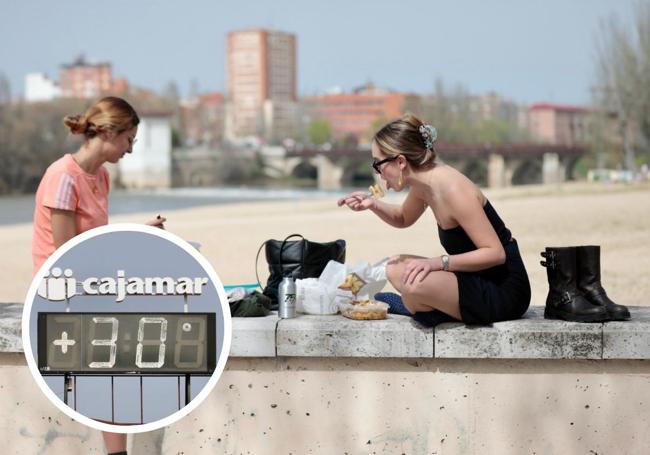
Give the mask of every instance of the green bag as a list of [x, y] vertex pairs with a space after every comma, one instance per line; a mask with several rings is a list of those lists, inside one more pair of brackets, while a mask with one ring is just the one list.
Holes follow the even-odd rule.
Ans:
[[250, 294], [246, 295], [243, 299], [232, 302], [230, 302], [231, 317], [260, 317], [267, 316], [271, 311], [271, 299], [258, 291], [254, 291]]

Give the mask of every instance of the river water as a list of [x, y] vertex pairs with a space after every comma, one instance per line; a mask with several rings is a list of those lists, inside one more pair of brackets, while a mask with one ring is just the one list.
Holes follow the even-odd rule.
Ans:
[[[170, 210], [193, 207], [259, 201], [271, 201], [313, 199], [336, 199], [352, 189], [345, 189], [338, 191], [327, 191], [312, 189], [268, 188], [234, 187], [220, 187], [216, 188], [180, 188], [149, 190], [116, 190], [111, 192], [109, 202], [109, 211], [110, 215], [124, 214], [142, 212], [165, 212]], [[32, 222], [34, 206], [34, 195], [0, 196], [0, 225]]]

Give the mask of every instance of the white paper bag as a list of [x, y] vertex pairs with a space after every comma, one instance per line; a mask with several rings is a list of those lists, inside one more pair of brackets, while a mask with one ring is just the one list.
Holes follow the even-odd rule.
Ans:
[[306, 279], [300, 279], [296, 280], [296, 311], [308, 314], [322, 315], [335, 314], [338, 312], [338, 306], [334, 304], [328, 292], [327, 287], [316, 278], [308, 278]]
[[[358, 263], [349, 267], [335, 261], [330, 261], [327, 265], [320, 277], [319, 281], [325, 285], [328, 293], [336, 306], [340, 303], [349, 303], [353, 300], [368, 300], [373, 298], [375, 294], [381, 291], [387, 282], [385, 271], [388, 258], [385, 258], [374, 264], [364, 261]], [[366, 284], [361, 288], [356, 297], [349, 291], [339, 289], [338, 286], [342, 284], [346, 276], [351, 273], [356, 273]]]

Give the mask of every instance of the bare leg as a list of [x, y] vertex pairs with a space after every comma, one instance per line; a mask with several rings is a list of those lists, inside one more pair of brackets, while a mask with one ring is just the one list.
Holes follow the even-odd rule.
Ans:
[[127, 434], [118, 433], [114, 433], [106, 432], [102, 431], [105, 446], [108, 453], [113, 453], [126, 451], [127, 438]]
[[458, 291], [458, 285], [456, 277], [453, 273], [442, 271], [431, 272], [421, 281], [408, 285], [402, 284], [402, 273], [409, 260], [422, 258], [418, 256], [406, 255], [400, 255], [390, 259], [387, 265], [386, 274], [393, 287], [401, 293], [404, 304], [412, 313], [439, 310], [457, 319], [461, 320]]

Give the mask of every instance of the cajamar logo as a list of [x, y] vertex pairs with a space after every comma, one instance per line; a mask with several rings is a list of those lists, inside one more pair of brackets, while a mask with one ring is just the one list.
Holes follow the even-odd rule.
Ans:
[[[79, 282], [74, 277], [71, 269], [60, 270], [62, 268], [55, 267], [45, 275], [38, 288], [38, 295], [50, 301], [62, 301], [78, 295], [116, 295], [116, 302], [122, 302], [127, 295], [201, 295], [203, 286], [209, 282], [209, 277], [181, 277], [176, 279], [171, 277], [126, 277], [124, 271], [119, 269], [116, 273], [117, 277], [91, 277]], [[77, 288], [81, 288], [81, 293], [77, 293]]]

